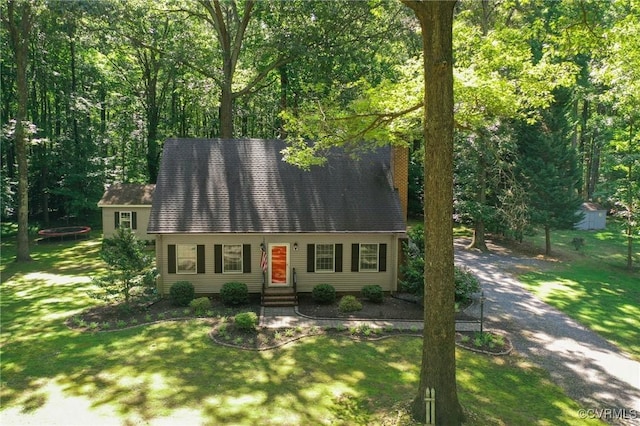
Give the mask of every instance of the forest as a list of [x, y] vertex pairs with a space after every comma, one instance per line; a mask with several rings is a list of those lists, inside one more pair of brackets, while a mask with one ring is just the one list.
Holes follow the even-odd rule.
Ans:
[[[423, 79], [420, 28], [410, 8], [398, 1], [292, 1], [122, 0], [76, 1], [12, 0], [2, 2], [0, 38], [1, 220], [17, 221], [21, 204], [30, 224], [47, 226], [65, 221], [98, 223], [98, 202], [106, 185], [115, 182], [155, 182], [163, 143], [168, 137], [231, 138], [278, 138], [288, 140], [287, 160], [304, 168], [321, 163], [324, 150], [337, 144], [354, 153], [382, 144], [398, 144], [410, 147], [410, 215], [420, 217], [427, 194], [423, 191]], [[473, 246], [483, 249], [485, 232], [498, 232], [518, 240], [533, 227], [546, 230], [571, 227], [579, 220], [578, 209], [582, 201], [598, 202], [625, 223], [630, 252], [633, 239], [638, 237], [637, 221], [640, 197], [640, 1], [460, 0], [456, 5], [453, 29], [455, 141], [454, 218], [474, 228]]]

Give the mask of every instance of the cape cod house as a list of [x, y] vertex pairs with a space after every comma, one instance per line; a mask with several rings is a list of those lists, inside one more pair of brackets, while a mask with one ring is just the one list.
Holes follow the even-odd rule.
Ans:
[[397, 291], [401, 241], [406, 231], [406, 215], [408, 154], [406, 149], [384, 147], [355, 159], [338, 149], [330, 151], [325, 166], [314, 166], [306, 171], [283, 161], [282, 151], [286, 146], [283, 141], [271, 140], [169, 139], [165, 143], [147, 229], [148, 234], [155, 236], [159, 292], [167, 295], [172, 284], [178, 281], [190, 281], [198, 294], [217, 294], [225, 282], [236, 281], [245, 283], [251, 293], [262, 293], [264, 303], [295, 303], [297, 292], [311, 292], [315, 284], [330, 283], [339, 292], [356, 292], [366, 285], [378, 284], [386, 291]]

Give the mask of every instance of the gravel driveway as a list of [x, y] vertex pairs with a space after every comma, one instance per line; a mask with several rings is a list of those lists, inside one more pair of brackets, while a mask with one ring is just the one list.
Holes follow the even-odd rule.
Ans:
[[485, 310], [486, 327], [504, 330], [512, 341], [516, 352], [549, 372], [555, 382], [563, 388], [569, 396], [578, 401], [582, 407], [581, 416], [598, 417], [612, 424], [627, 425], [640, 425], [640, 363], [631, 359], [610, 343], [554, 308], [538, 299], [507, 271], [517, 268], [533, 268], [545, 261], [503, 253], [483, 253], [465, 250], [462, 243], [456, 242], [455, 262], [471, 269], [479, 278], [486, 297]]

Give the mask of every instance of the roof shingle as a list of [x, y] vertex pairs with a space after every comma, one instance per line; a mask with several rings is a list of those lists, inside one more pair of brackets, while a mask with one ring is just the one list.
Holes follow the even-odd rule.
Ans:
[[381, 148], [356, 160], [338, 150], [331, 151], [326, 165], [305, 171], [283, 161], [281, 152], [285, 147], [284, 142], [273, 140], [168, 139], [165, 143], [148, 229], [148, 233], [259, 233], [314, 232], [404, 232], [406, 228], [399, 199], [390, 181], [390, 148]]
[[153, 195], [155, 188], [155, 184], [135, 184], [115, 183], [108, 187], [98, 204], [99, 207], [122, 205], [134, 205], [138, 206], [147, 205], [151, 207]]

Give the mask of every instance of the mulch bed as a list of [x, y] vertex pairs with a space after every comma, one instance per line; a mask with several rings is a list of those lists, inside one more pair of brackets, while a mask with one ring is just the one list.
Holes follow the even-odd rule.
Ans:
[[[357, 327], [337, 329], [325, 329], [318, 327], [304, 328], [270, 329], [260, 328], [248, 332], [235, 327], [234, 316], [241, 312], [254, 312], [259, 316], [261, 308], [259, 295], [251, 295], [249, 303], [238, 307], [229, 307], [224, 305], [218, 297], [211, 298], [212, 306], [202, 318], [211, 324], [210, 339], [219, 344], [249, 350], [267, 350], [282, 346], [308, 336], [328, 335], [359, 340], [375, 340], [397, 335], [422, 335], [419, 331], [371, 328], [365, 324]], [[156, 302], [125, 309], [121, 306], [105, 305], [91, 308], [67, 320], [66, 324], [71, 328], [83, 331], [92, 332], [117, 330], [162, 321], [195, 317], [190, 308], [173, 306], [168, 299], [162, 299]], [[302, 294], [299, 298], [298, 312], [306, 316], [322, 318], [423, 320], [423, 309], [410, 295], [400, 295], [401, 298], [386, 296], [383, 303], [374, 303], [361, 299], [363, 310], [352, 313], [344, 313], [339, 311], [337, 302], [329, 305], [317, 305], [309, 295]], [[477, 352], [499, 355], [507, 354], [511, 349], [511, 343], [506, 339], [505, 346], [477, 345], [475, 333], [456, 333], [456, 344]], [[475, 319], [463, 313], [457, 313], [456, 320], [469, 320]]]

